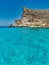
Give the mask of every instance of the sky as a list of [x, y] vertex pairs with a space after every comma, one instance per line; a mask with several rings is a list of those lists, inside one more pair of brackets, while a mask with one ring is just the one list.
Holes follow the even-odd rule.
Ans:
[[0, 26], [6, 26], [12, 23], [14, 23], [15, 19], [20, 19], [23, 11], [23, 7], [26, 7], [32, 9], [49, 9], [49, 0], [0, 0]]

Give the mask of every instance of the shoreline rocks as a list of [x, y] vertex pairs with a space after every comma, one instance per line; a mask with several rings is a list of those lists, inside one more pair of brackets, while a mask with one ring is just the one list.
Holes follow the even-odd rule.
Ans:
[[15, 20], [14, 24], [9, 25], [12, 27], [13, 25], [14, 27], [19, 26], [23, 26], [36, 27], [49, 27], [49, 10], [32, 10], [25, 8], [23, 9], [23, 13], [20, 20]]

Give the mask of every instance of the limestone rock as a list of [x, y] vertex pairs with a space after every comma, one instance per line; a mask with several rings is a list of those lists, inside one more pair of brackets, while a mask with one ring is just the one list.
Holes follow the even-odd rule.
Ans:
[[48, 27], [49, 27], [49, 10], [32, 10], [25, 8], [23, 9], [23, 13], [21, 17], [21, 20], [15, 20], [15, 22], [14, 26], [40, 26], [43, 27], [41, 26], [46, 27], [44, 26]]

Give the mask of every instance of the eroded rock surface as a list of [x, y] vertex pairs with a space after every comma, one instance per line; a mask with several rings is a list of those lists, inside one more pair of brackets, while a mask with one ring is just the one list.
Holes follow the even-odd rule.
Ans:
[[32, 10], [25, 8], [23, 8], [23, 13], [21, 17], [21, 20], [15, 20], [14, 24], [11, 25], [14, 26], [26, 26], [35, 27], [33, 26], [37, 27], [35, 26], [42, 27], [49, 27], [49, 10]]

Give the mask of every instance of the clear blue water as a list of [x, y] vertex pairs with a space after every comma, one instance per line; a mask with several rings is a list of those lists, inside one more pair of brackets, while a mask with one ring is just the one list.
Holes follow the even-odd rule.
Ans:
[[21, 27], [23, 28], [19, 27], [21, 28], [18, 27], [16, 28], [0, 28], [0, 65], [49, 65], [49, 28], [33, 28]]

